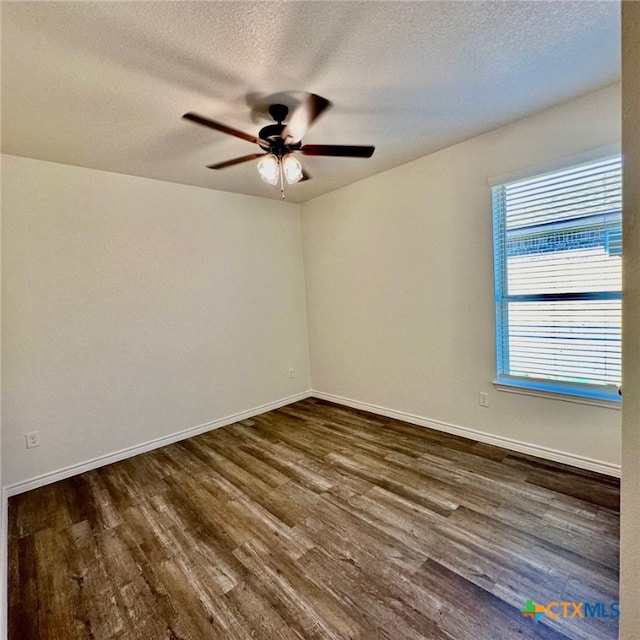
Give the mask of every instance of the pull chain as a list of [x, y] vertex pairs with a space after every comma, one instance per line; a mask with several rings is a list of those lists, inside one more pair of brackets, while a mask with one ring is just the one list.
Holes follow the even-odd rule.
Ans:
[[282, 164], [280, 159], [278, 163], [280, 178], [280, 186], [281, 196], [282, 200], [285, 200], [284, 186], [283, 175], [283, 169]]

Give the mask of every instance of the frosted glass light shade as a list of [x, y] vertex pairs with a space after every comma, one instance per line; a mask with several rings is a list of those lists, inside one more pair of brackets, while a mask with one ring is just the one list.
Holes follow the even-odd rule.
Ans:
[[288, 154], [282, 160], [284, 175], [288, 184], [293, 184], [301, 180], [303, 176], [301, 164], [295, 156]]
[[279, 173], [279, 165], [278, 158], [273, 154], [267, 154], [259, 160], [257, 167], [262, 180], [272, 185], [276, 185], [278, 183]]

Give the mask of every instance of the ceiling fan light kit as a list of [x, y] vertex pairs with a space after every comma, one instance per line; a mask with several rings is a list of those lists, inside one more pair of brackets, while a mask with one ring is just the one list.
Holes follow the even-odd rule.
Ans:
[[289, 152], [280, 158], [272, 153], [267, 153], [261, 157], [257, 164], [258, 171], [262, 180], [272, 185], [276, 185], [284, 179], [286, 179], [287, 184], [291, 185], [302, 180], [304, 176], [301, 164], [298, 159]]
[[310, 127], [331, 104], [328, 100], [315, 94], [309, 94], [296, 108], [286, 124], [289, 108], [282, 104], [274, 104], [269, 107], [269, 113], [276, 123], [267, 125], [260, 130], [257, 137], [246, 133], [191, 112], [185, 113], [182, 117], [196, 123], [257, 144], [265, 152], [251, 154], [208, 166], [211, 169], [218, 170], [259, 158], [257, 165], [258, 172], [263, 181], [275, 187], [279, 182], [282, 199], [285, 199], [284, 182], [290, 185], [310, 178], [309, 174], [305, 172], [300, 162], [293, 154], [298, 151], [304, 155], [370, 158], [376, 148], [372, 146], [346, 145], [302, 145], [302, 138]]
[[273, 154], [264, 154], [257, 164], [258, 171], [262, 180], [272, 185], [276, 185], [278, 181], [280, 166], [277, 157]]
[[301, 164], [291, 153], [285, 154], [282, 158], [278, 158], [275, 154], [269, 153], [262, 156], [257, 165], [259, 174], [262, 180], [272, 185], [280, 184], [282, 199], [285, 199], [284, 186], [284, 181], [291, 185], [303, 179], [304, 175]]
[[293, 184], [300, 181], [303, 177], [302, 165], [296, 157], [291, 154], [283, 156], [282, 163], [282, 167], [284, 175], [288, 184]]

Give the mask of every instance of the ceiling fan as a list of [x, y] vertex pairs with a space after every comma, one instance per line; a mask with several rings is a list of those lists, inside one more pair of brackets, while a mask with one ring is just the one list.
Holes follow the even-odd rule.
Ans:
[[328, 100], [315, 94], [308, 94], [306, 98], [296, 107], [285, 124], [290, 109], [285, 104], [273, 104], [269, 106], [269, 113], [276, 123], [265, 126], [254, 136], [191, 112], [186, 113], [181, 117], [196, 123], [257, 144], [262, 151], [207, 166], [211, 169], [218, 170], [259, 158], [258, 169], [261, 178], [266, 182], [273, 185], [280, 183], [281, 194], [284, 200], [284, 181], [290, 184], [309, 179], [310, 175], [303, 170], [301, 163], [294, 155], [295, 151], [310, 156], [328, 156], [370, 158], [375, 150], [374, 146], [302, 144], [302, 139], [310, 127], [331, 104]]

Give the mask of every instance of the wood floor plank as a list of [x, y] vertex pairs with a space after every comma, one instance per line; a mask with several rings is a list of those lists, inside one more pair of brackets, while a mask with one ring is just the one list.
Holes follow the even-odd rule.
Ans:
[[436, 591], [442, 601], [439, 625], [455, 638], [463, 638], [472, 637], [476, 640], [511, 640], [515, 638], [543, 638], [549, 640], [559, 640], [565, 636], [542, 625], [534, 625], [522, 616], [518, 609], [510, 606], [494, 595], [475, 585], [471, 584], [459, 575], [430, 558], [412, 578], [411, 581], [428, 591]]
[[242, 618], [243, 624], [247, 629], [248, 637], [253, 638], [271, 638], [275, 640], [299, 640], [302, 636], [281, 617], [269, 600], [258, 593], [251, 583], [243, 582], [227, 593], [225, 597], [229, 602], [229, 606]]
[[504, 460], [504, 464], [527, 471], [527, 482], [572, 496], [584, 501], [615, 510], [619, 510], [620, 499], [618, 483], [609, 478], [603, 479], [596, 479], [586, 471], [573, 469], [569, 472], [558, 463], [537, 461], [527, 456], [516, 454], [511, 454]]
[[371, 484], [387, 490], [392, 493], [405, 497], [413, 502], [442, 515], [447, 516], [458, 508], [459, 502], [451, 500], [452, 493], [444, 488], [409, 469], [391, 465], [384, 459], [378, 459], [357, 453], [346, 456], [341, 454], [329, 454], [326, 459], [332, 464], [348, 472], [352, 475], [363, 479]]
[[[357, 633], [357, 628], [347, 615], [342, 612], [337, 604], [322, 594], [302, 575], [301, 571], [281, 558], [273, 557], [267, 553], [262, 553], [249, 544], [238, 548], [234, 553], [252, 575], [251, 583], [264, 597], [269, 599], [280, 615], [293, 628], [304, 637], [317, 638], [328, 638], [335, 640], [346, 637], [354, 637]], [[328, 605], [327, 611], [317, 606]]]
[[9, 563], [16, 568], [9, 575], [9, 619], [16, 625], [15, 638], [35, 639], [39, 637], [39, 621], [37, 613], [40, 603], [38, 579], [39, 574], [36, 556], [35, 536], [31, 535], [13, 539], [10, 544]]
[[259, 503], [268, 511], [285, 523], [293, 526], [309, 515], [305, 509], [298, 506], [283, 498], [281, 494], [258, 477], [253, 475], [251, 471], [243, 468], [213, 448], [209, 448], [209, 454], [207, 462], [208, 466], [229, 483], [233, 485], [245, 495], [243, 497]]
[[318, 547], [308, 553], [302, 560], [302, 565], [316, 583], [325, 587], [342, 606], [359, 620], [360, 630], [356, 636], [341, 636], [358, 638], [364, 640], [371, 638], [402, 638], [419, 640], [425, 638], [432, 640], [454, 640], [448, 634], [439, 628], [437, 622], [427, 614], [432, 613], [436, 619], [438, 613], [433, 610], [433, 602], [421, 600], [412, 593], [412, 599], [406, 600], [397, 597], [383, 585], [380, 579], [371, 579], [371, 575], [365, 575], [350, 563], [338, 561], [322, 548]]
[[274, 453], [251, 444], [245, 444], [240, 446], [241, 450], [249, 454], [255, 459], [260, 460], [276, 471], [287, 480], [292, 480], [300, 484], [309, 488], [313, 491], [322, 492], [331, 488], [336, 482], [326, 477], [326, 473], [316, 472], [309, 465], [295, 460], [283, 458], [280, 450]]
[[251, 501], [242, 500], [229, 503], [229, 511], [239, 522], [243, 523], [246, 536], [246, 542], [252, 543], [254, 547], [263, 547], [267, 549], [274, 549], [295, 558], [304, 554], [313, 544], [305, 535], [296, 528], [292, 528], [287, 526], [260, 505]]
[[495, 545], [495, 541], [499, 539], [502, 546], [508, 546], [514, 558], [520, 558], [523, 566], [529, 562], [536, 566], [548, 567], [553, 565], [553, 571], [571, 573], [577, 576], [582, 576], [585, 580], [594, 575], [598, 575], [602, 583], [610, 590], [616, 588], [618, 581], [618, 571], [599, 564], [590, 558], [577, 554], [563, 546], [553, 544], [538, 536], [540, 532], [536, 530], [535, 534], [522, 531], [519, 527], [510, 526], [502, 521], [462, 507], [446, 522], [454, 523], [464, 530], [471, 530], [489, 545]]
[[[393, 604], [401, 603], [408, 604], [422, 616], [433, 622], [438, 620], [443, 602], [437, 592], [422, 590], [411, 581], [410, 576], [427, 562], [420, 558], [413, 573], [405, 570], [405, 560], [398, 557], [401, 552], [397, 546], [392, 550], [393, 556], [389, 558], [389, 553], [376, 539], [356, 531], [349, 537], [351, 544], [345, 548], [343, 531], [321, 520], [310, 518], [306, 525], [318, 541], [318, 545], [300, 560], [307, 568], [312, 558], [318, 567], [310, 573], [319, 577], [334, 590], [344, 589], [343, 597], [357, 608], [363, 608], [361, 597], [365, 596], [372, 602], [377, 601], [378, 605], [365, 607], [367, 616], [373, 620], [385, 619], [387, 607], [379, 605], [386, 602]], [[417, 626], [430, 626], [421, 619]]]
[[308, 399], [9, 499], [9, 640], [124, 640], [446, 640], [612, 640], [617, 637], [617, 617], [544, 618], [537, 623], [521, 615], [528, 599], [540, 604], [556, 601], [602, 603], [609, 606], [618, 594], [619, 484], [617, 480], [323, 401]]
[[229, 430], [222, 430], [216, 437], [205, 440], [207, 446], [243, 469], [250, 469], [252, 477], [258, 479], [271, 487], [276, 488], [288, 481], [289, 477], [278, 469], [271, 465], [266, 461], [243, 449], [244, 439], [234, 434]]
[[[361, 565], [370, 563], [369, 553], [374, 554], [380, 563], [388, 567], [398, 567], [401, 571], [409, 573], [418, 569], [426, 560], [428, 556], [405, 545], [399, 544], [397, 538], [390, 535], [356, 514], [347, 501], [336, 500], [333, 496], [327, 496], [327, 499], [318, 504], [314, 514], [301, 525], [309, 534], [312, 540], [317, 541], [317, 545], [332, 548], [338, 557], [342, 557], [351, 562], [358, 561]], [[331, 546], [332, 539], [336, 545]]]

